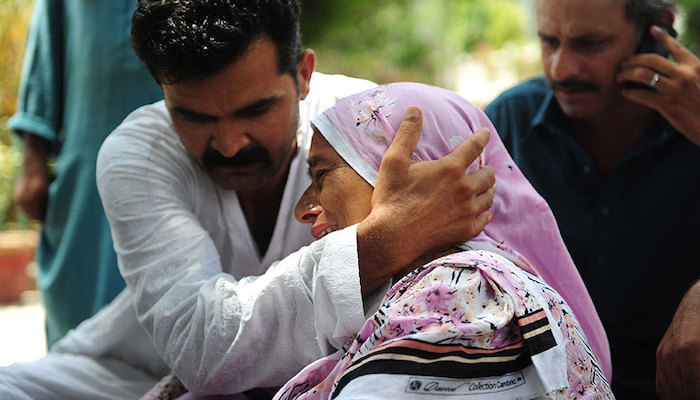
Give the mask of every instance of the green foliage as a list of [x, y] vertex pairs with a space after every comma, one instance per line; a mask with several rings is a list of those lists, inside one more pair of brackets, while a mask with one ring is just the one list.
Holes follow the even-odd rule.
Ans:
[[682, 33], [680, 39], [682, 43], [692, 51], [696, 55], [700, 54], [700, 0], [678, 0], [677, 2], [683, 12], [684, 17], [684, 23], [682, 27]]
[[527, 28], [522, 14], [523, 10], [518, 0], [387, 0], [380, 2], [365, 0], [305, 0], [303, 4], [302, 31], [305, 45], [317, 50], [319, 70], [364, 77], [380, 82], [403, 80], [419, 80], [424, 82], [440, 84], [439, 77], [442, 67], [460, 53], [472, 50], [480, 43], [488, 41], [495, 49], [507, 42], [521, 40], [526, 37]]
[[29, 219], [18, 208], [14, 206], [12, 196], [14, 182], [16, 178], [18, 170], [18, 166], [21, 165], [21, 145], [18, 138], [12, 134], [7, 126], [7, 115], [0, 117], [0, 230], [7, 229], [21, 229], [29, 227]]
[[21, 161], [21, 145], [7, 127], [7, 120], [15, 111], [21, 67], [32, 3], [25, 0], [0, 0], [0, 65], [0, 230], [4, 229], [25, 228], [28, 224], [28, 220], [13, 204], [12, 197], [14, 181]]

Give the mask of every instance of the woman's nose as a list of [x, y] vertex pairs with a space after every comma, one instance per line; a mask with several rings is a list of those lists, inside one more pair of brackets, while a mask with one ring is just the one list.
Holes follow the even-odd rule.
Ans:
[[308, 196], [304, 195], [299, 201], [296, 206], [295, 211], [295, 216], [298, 221], [302, 223], [313, 223], [318, 215], [321, 213], [321, 207], [313, 202]]

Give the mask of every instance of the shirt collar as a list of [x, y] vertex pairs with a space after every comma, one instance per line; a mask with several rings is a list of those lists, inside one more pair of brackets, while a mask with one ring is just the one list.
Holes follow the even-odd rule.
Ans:
[[538, 133], [552, 133], [565, 131], [570, 123], [568, 119], [563, 113], [555, 99], [551, 90], [547, 90], [546, 94], [531, 123], [525, 139], [531, 135]]
[[[535, 114], [525, 138], [526, 139], [532, 135], [548, 133], [552, 134], [557, 133], [567, 133], [570, 122], [559, 106], [551, 90], [548, 90], [540, 106]], [[667, 143], [680, 134], [665, 118], [659, 116], [655, 123], [649, 127], [638, 143], [645, 148], [650, 148], [660, 146]]]

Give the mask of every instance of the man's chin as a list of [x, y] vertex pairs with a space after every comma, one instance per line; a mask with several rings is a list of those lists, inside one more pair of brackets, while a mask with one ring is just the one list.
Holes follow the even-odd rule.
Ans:
[[252, 181], [249, 179], [228, 179], [215, 179], [214, 182], [220, 187], [225, 190], [231, 190], [241, 192], [256, 190], [262, 187], [267, 182], [263, 180]]
[[247, 191], [259, 189], [267, 183], [270, 179], [269, 173], [261, 168], [253, 169], [245, 172], [241, 171], [223, 171], [220, 169], [214, 169], [209, 175], [218, 186], [226, 190], [243, 191]]
[[589, 102], [579, 102], [561, 101], [560, 99], [559, 104], [564, 114], [571, 118], [583, 118], [583, 119], [594, 116], [597, 111], [597, 107]]

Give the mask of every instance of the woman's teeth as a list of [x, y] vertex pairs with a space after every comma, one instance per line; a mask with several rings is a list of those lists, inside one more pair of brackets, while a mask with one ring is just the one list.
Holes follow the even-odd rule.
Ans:
[[332, 227], [328, 227], [326, 230], [322, 231], [319, 235], [319, 239], [320, 239], [329, 233], [333, 232], [335, 229]]

